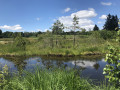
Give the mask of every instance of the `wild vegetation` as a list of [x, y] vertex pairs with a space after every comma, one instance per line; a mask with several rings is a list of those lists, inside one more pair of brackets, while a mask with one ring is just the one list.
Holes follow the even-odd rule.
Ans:
[[100, 30], [102, 31], [95, 31], [83, 32], [85, 33], [89, 33], [89, 35], [82, 34], [82, 32], [80, 32], [80, 35], [78, 34], [75, 35], [75, 45], [74, 42], [74, 35], [54, 35], [50, 32], [44, 33], [46, 34], [41, 34], [37, 37], [33, 37], [27, 38], [19, 36], [14, 39], [10, 38], [4, 38], [0, 39], [0, 55], [59, 55], [57, 56], [62, 55], [78, 55], [95, 54], [102, 54], [107, 53], [108, 49], [107, 50], [107, 46], [109, 43], [117, 47], [119, 46], [117, 42], [115, 42], [116, 32], [114, 31]]
[[[8, 76], [1, 76], [1, 78], [3, 78], [0, 84], [0, 89], [7, 90], [44, 90], [42, 89], [49, 90], [55, 90], [53, 89], [58, 90], [118, 90], [120, 89], [115, 87], [115, 86], [109, 84], [103, 83], [105, 82], [101, 83], [100, 82], [100, 86], [97, 86], [91, 83], [93, 82], [91, 80], [80, 77], [80, 73], [78, 71], [74, 70], [57, 69], [57, 68], [53, 70], [54, 69], [48, 69], [50, 70], [37, 68], [34, 72], [35, 73], [27, 72], [25, 70], [24, 75], [20, 76], [18, 75], [14, 75], [16, 76], [9, 78], [5, 78]], [[6, 65], [3, 69], [4, 72], [6, 72], [8, 74], [7, 70], [4, 70], [7, 66]], [[6, 74], [2, 74], [4, 75]]]
[[[52, 31], [31, 33], [23, 32], [15, 33], [17, 32], [4, 32], [3, 34], [1, 29], [0, 32], [0, 55], [45, 55], [62, 56], [66, 56], [85, 55], [89, 55], [104, 54], [109, 52], [106, 57], [106, 60], [108, 63], [104, 69], [104, 74], [107, 74], [107, 78], [113, 83], [111, 86], [111, 83], [108, 85], [101, 84], [101, 86], [95, 86], [88, 80], [80, 77], [80, 76], [78, 72], [74, 70], [73, 71], [57, 69], [51, 70], [45, 70], [37, 69], [34, 74], [26, 71], [25, 75], [21, 76], [15, 76], [9, 79], [4, 78], [8, 74], [7, 71], [7, 66], [4, 67], [3, 70], [0, 75], [1, 80], [1, 89], [16, 90], [30, 90], [30, 89], [34, 90], [38, 89], [41, 90], [43, 89], [48, 90], [52, 90], [54, 89], [59, 90], [63, 89], [64, 90], [94, 90], [102, 90], [100, 89], [107, 90], [119, 90], [120, 74], [119, 52], [119, 42], [117, 42], [115, 40], [117, 36], [117, 32], [115, 31], [118, 31], [118, 35], [120, 35], [117, 16], [111, 15], [109, 14], [107, 18], [106, 22], [104, 26], [104, 30], [99, 30], [99, 28], [96, 24], [95, 26], [93, 30], [94, 31], [86, 31], [85, 29], [81, 29], [78, 25], [78, 18], [74, 15], [73, 22], [73, 26], [69, 27], [64, 27], [64, 25], [58, 20], [54, 23], [52, 27]], [[73, 29], [69, 32], [66, 32], [62, 29]], [[107, 49], [109, 44], [113, 46], [115, 46], [108, 49]], [[119, 37], [116, 39], [119, 41]], [[77, 31], [79, 29], [82, 31]]]
[[[102, 54], [107, 52], [107, 50], [106, 48], [108, 43], [114, 44], [115, 47], [118, 47], [116, 42], [114, 42], [114, 40], [116, 36], [116, 32], [118, 29], [118, 17], [113, 15], [111, 15], [109, 14], [106, 21], [104, 25], [104, 29], [106, 30], [99, 30], [99, 28], [96, 24], [95, 27], [94, 26], [93, 31], [86, 31], [86, 30], [81, 28], [78, 26], [79, 22], [79, 18], [76, 16], [74, 16], [73, 21], [73, 26], [67, 27], [66, 27], [58, 20], [55, 22], [51, 28], [52, 32], [48, 31], [44, 32], [34, 32], [36, 33], [28, 32], [9, 32], [7, 31], [2, 33], [2, 30], [0, 30], [0, 38], [1, 36], [0, 43], [0, 47], [1, 47], [0, 51], [0, 55], [64, 55], [75, 55], [98, 54]], [[68, 29], [72, 31], [66, 32], [64, 30], [64, 29]]]
[[[106, 54], [106, 62], [108, 62], [108, 63], [104, 69], [104, 70], [103, 74], [107, 74], [106, 77], [107, 78], [110, 80], [108, 81], [116, 85], [116, 87], [119, 87], [120, 85], [120, 48], [115, 48], [115, 47], [110, 45], [109, 48], [109, 52], [110, 53]], [[116, 40], [119, 44], [120, 41], [120, 31], [118, 31], [118, 36]]]
[[[117, 16], [111, 15], [109, 14], [105, 24], [104, 26], [104, 30], [99, 30], [99, 28], [96, 24], [95, 27], [94, 26], [93, 31], [86, 31], [86, 30], [81, 28], [78, 26], [79, 22], [79, 18], [76, 16], [74, 16], [73, 21], [73, 26], [67, 27], [66, 27], [58, 20], [55, 22], [51, 28], [52, 31], [40, 32], [41, 31], [33, 33], [31, 32], [7, 32], [9, 31], [5, 32], [2, 33], [2, 30], [0, 30], [0, 51], [0, 55], [50, 55], [65, 56], [84, 55], [99, 54], [103, 54], [107, 53], [107, 45], [110, 44], [114, 45], [116, 47], [120, 46], [118, 44], [114, 39], [116, 38], [118, 27], [118, 20]], [[64, 30], [64, 29], [68, 29], [72, 31], [66, 32]]]

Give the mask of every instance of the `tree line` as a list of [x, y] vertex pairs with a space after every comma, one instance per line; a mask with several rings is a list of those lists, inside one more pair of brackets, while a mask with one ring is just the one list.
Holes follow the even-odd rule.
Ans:
[[[69, 27], [65, 27], [59, 20], [56, 20], [56, 21], [50, 29], [52, 30], [51, 33], [57, 35], [81, 35], [79, 34], [83, 35], [87, 35], [91, 34], [91, 31], [86, 31], [86, 29], [82, 28], [81, 29], [78, 25], [79, 23], [79, 19], [76, 15], [73, 19], [73, 25]], [[34, 36], [36, 37], [40, 34], [48, 33], [48, 31], [44, 32], [41, 31], [37, 32], [9, 32], [11, 31], [2, 32], [2, 30], [0, 30], [0, 38], [13, 38], [17, 36], [19, 34], [21, 34], [22, 37], [29, 37]], [[118, 25], [119, 20], [117, 16], [118, 15], [114, 15], [108, 14], [106, 21], [103, 27], [103, 30], [112, 31], [118, 31], [119, 27], [119, 23]], [[98, 26], [97, 27], [96, 23], [92, 31], [96, 31], [100, 30]], [[65, 32], [64, 29], [70, 29], [70, 30], [69, 32]], [[78, 29], [77, 31], [75, 30]]]

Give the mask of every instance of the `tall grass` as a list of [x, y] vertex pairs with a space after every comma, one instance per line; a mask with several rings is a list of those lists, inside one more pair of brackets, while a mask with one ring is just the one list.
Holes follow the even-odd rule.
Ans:
[[[0, 55], [25, 55], [23, 54], [28, 55], [65, 55], [67, 56], [72, 55], [76, 55], [93, 54], [102, 54], [107, 52], [107, 45], [109, 44], [113, 44], [117, 47], [119, 47], [119, 45], [112, 39], [105, 40], [95, 33], [96, 34], [90, 35], [76, 35], [76, 43], [74, 47], [73, 46], [73, 35], [66, 35], [65, 37], [60, 35], [55, 35], [51, 36], [41, 35], [40, 37], [34, 38], [26, 38], [31, 42], [26, 45], [26, 49], [25, 51], [23, 50], [18, 49], [20, 48], [15, 47], [15, 45], [11, 43], [4, 44], [0, 44]], [[57, 44], [56, 46], [56, 41], [55, 37], [57, 37]]]
[[116, 88], [112, 85], [106, 85], [106, 81], [105, 83], [100, 83], [100, 86], [93, 85], [92, 83], [93, 82], [89, 80], [84, 78], [81, 78], [77, 72], [78, 71], [73, 70], [57, 69], [51, 70], [53, 69], [41, 69], [37, 68], [34, 72], [35, 73], [31, 72], [26, 72], [25, 70], [25, 74], [21, 76], [14, 76], [14, 77], [9, 79], [5, 86], [0, 87], [1, 90], [119, 90], [120, 88]]
[[25, 76], [17, 77], [12, 78], [6, 88], [9, 90], [89, 90], [93, 87], [92, 86], [86, 79], [80, 78], [80, 76], [74, 73], [77, 73], [74, 71], [70, 71], [72, 70], [68, 71], [59, 69], [51, 70], [53, 71], [49, 70], [44, 70], [38, 69], [33, 73], [27, 72], [26, 71]]

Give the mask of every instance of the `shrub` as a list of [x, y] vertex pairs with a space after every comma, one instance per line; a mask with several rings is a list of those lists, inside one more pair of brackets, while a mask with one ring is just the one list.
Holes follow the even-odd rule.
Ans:
[[17, 47], [23, 50], [27, 49], [26, 48], [26, 44], [30, 42], [29, 41], [20, 36], [17, 36], [14, 41], [15, 48], [16, 47]]
[[109, 39], [114, 39], [116, 36], [116, 31], [112, 31], [102, 30], [100, 31], [98, 32], [100, 32], [100, 36], [104, 39], [106, 40]]
[[[106, 57], [105, 61], [108, 63], [104, 69], [104, 70], [103, 74], [107, 74], [106, 77], [107, 78], [108, 78], [110, 82], [114, 83], [116, 86], [120, 85], [120, 48], [116, 48], [112, 46], [108, 46], [110, 47], [107, 49], [109, 49], [109, 53], [105, 55], [107, 56]], [[120, 31], [118, 31], [118, 36], [120, 36]], [[120, 40], [118, 40], [116, 41], [120, 41]]]

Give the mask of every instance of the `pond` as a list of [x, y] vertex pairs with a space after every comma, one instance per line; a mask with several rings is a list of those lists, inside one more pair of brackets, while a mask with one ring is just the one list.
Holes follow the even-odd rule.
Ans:
[[2, 68], [6, 63], [8, 65], [10, 73], [11, 72], [19, 71], [17, 72], [22, 73], [22, 70], [30, 70], [34, 69], [36, 65], [40, 66], [42, 68], [47, 68], [45, 69], [53, 68], [53, 69], [57, 67], [58, 68], [60, 68], [71, 69], [71, 68], [80, 70], [81, 72], [81, 76], [83, 77], [87, 77], [95, 81], [103, 81], [104, 79], [104, 75], [102, 74], [103, 70], [104, 66], [105, 68], [106, 63], [103, 56], [87, 56], [71, 57], [55, 57], [51, 56], [53, 57], [41, 56], [34, 56], [30, 57], [0, 57], [0, 66], [1, 70]]

